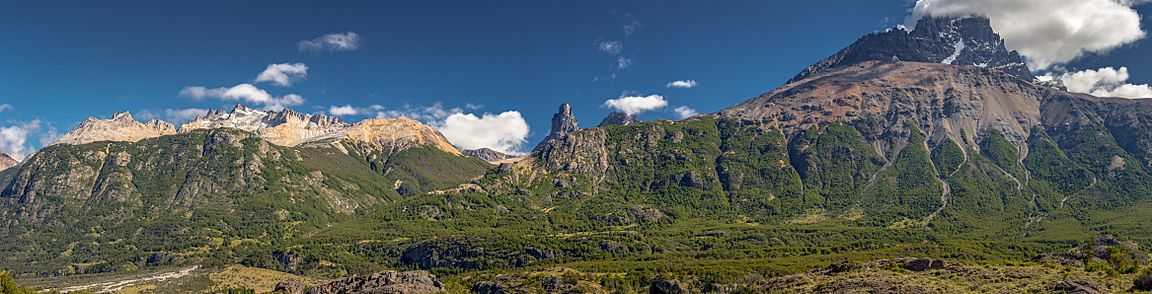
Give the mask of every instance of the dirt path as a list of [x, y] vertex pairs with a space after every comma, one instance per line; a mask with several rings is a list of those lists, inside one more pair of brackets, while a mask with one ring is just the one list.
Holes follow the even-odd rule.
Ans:
[[193, 266], [191, 267], [174, 271], [157, 273], [151, 276], [140, 278], [117, 281], [96, 283], [86, 285], [74, 286], [58, 289], [49, 289], [49, 291], [60, 292], [65, 292], [63, 293], [85, 290], [97, 293], [108, 293], [120, 291], [127, 287], [139, 285], [152, 282], [158, 282], [173, 279], [181, 278], [189, 275], [200, 266]]

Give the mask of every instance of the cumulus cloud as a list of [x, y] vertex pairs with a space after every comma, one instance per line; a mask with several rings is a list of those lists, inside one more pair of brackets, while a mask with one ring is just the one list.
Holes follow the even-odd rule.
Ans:
[[611, 55], [618, 55], [622, 53], [623, 49], [623, 43], [619, 41], [603, 41], [599, 43], [598, 48], [600, 51]]
[[13, 107], [9, 104], [0, 104], [0, 112], [4, 112], [5, 111], [13, 109], [11, 108]]
[[1117, 69], [1110, 67], [1106, 67], [1095, 70], [1087, 70], [1057, 74], [1051, 73], [1038, 77], [1041, 80], [1048, 81], [1057, 80], [1064, 84], [1070, 92], [1083, 93], [1101, 97], [1142, 98], [1152, 98], [1152, 88], [1147, 84], [1128, 84], [1129, 75], [1128, 68], [1124, 67]]
[[219, 99], [227, 101], [237, 101], [250, 103], [263, 106], [264, 110], [281, 110], [291, 106], [303, 104], [304, 98], [296, 94], [289, 94], [277, 97], [251, 84], [244, 83], [232, 87], [208, 88], [200, 86], [192, 86], [184, 88], [180, 93], [181, 96], [192, 98], [198, 100], [202, 99], [206, 97]]
[[990, 18], [992, 27], [1005, 39], [1006, 47], [1019, 51], [1024, 56], [1033, 70], [1044, 70], [1056, 65], [1063, 64], [1090, 53], [1103, 53], [1143, 38], [1146, 34], [1140, 27], [1140, 16], [1131, 6], [1145, 1], [1131, 0], [918, 0], [907, 23], [911, 26], [924, 15], [951, 16], [984, 15]]
[[693, 80], [677, 80], [666, 84], [666, 87], [671, 88], [692, 88], [696, 86], [697, 82]]
[[660, 95], [651, 95], [647, 96], [627, 96], [614, 99], [610, 99], [604, 102], [604, 106], [623, 112], [630, 115], [635, 115], [640, 113], [665, 107], [668, 104], [664, 97]]
[[362, 112], [357, 108], [350, 105], [345, 105], [343, 106], [330, 106], [328, 111], [330, 115], [341, 116], [349, 116], [358, 115]]
[[0, 127], [0, 152], [8, 155], [17, 160], [21, 160], [34, 150], [27, 142], [30, 135], [34, 132], [40, 129], [41, 125], [40, 119], [31, 121], [5, 127]]
[[344, 51], [353, 51], [359, 49], [361, 38], [356, 32], [347, 32], [345, 33], [333, 33], [324, 35], [311, 40], [303, 40], [298, 43], [298, 50], [304, 52], [322, 52], [327, 51], [331, 52]]
[[308, 67], [302, 63], [295, 63], [291, 64], [287, 63], [281, 63], [279, 64], [271, 64], [263, 71], [259, 73], [255, 81], [258, 82], [270, 82], [279, 86], [291, 86], [292, 82], [306, 78], [307, 76]]
[[679, 116], [679, 118], [683, 119], [698, 115], [698, 113], [695, 109], [685, 106], [679, 106], [674, 109], [675, 113]]
[[529, 126], [518, 111], [507, 111], [499, 114], [486, 113], [480, 116], [474, 114], [456, 113], [448, 116], [438, 128], [443, 135], [453, 144], [462, 149], [472, 149], [487, 148], [509, 154], [522, 154], [522, 148], [527, 142], [527, 137], [529, 133]]

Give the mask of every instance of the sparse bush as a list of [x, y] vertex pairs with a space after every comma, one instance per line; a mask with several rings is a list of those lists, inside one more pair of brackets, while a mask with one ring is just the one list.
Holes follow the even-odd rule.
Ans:
[[1150, 268], [1145, 270], [1136, 277], [1134, 281], [1134, 289], [1144, 291], [1152, 291], [1152, 268]]

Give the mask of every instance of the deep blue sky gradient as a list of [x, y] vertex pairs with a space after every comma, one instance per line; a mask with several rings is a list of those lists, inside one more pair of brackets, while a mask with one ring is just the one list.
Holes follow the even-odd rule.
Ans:
[[[663, 94], [671, 104], [664, 110], [641, 114], [643, 120], [676, 118], [671, 108], [686, 105], [707, 114], [773, 89], [808, 65], [831, 54], [865, 34], [902, 23], [911, 3], [905, 0], [857, 1], [824, 0], [804, 1], [616, 1], [116, 1], [0, 1], [0, 104], [11, 104], [14, 109], [0, 113], [0, 127], [38, 119], [65, 132], [90, 115], [109, 118], [114, 111], [153, 112], [179, 108], [228, 108], [233, 103], [209, 99], [198, 101], [177, 95], [186, 86], [226, 87], [250, 81], [269, 64], [303, 62], [310, 67], [308, 79], [286, 88], [257, 84], [273, 94], [299, 93], [308, 101], [295, 110], [321, 113], [333, 105], [365, 106], [376, 103], [391, 108], [442, 103], [445, 107], [483, 106], [474, 113], [520, 110], [532, 128], [531, 146], [546, 134], [551, 116], [560, 102], [571, 102], [583, 127], [592, 127], [611, 110], [601, 106], [604, 101], [625, 94]], [[1130, 66], [1136, 83], [1152, 81], [1152, 65], [1146, 40], [1104, 56], [1087, 57], [1069, 67]], [[298, 51], [297, 42], [326, 34], [353, 31], [363, 38], [361, 48], [353, 52], [316, 54]], [[615, 70], [615, 58], [596, 50], [598, 40], [624, 41], [624, 55], [635, 62], [629, 69]], [[694, 79], [700, 85], [692, 89], [667, 89], [664, 84], [678, 79]], [[626, 39], [621, 27], [635, 20], [643, 27]]]

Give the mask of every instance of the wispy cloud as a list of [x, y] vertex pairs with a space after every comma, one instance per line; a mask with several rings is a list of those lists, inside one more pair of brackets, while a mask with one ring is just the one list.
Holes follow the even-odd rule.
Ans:
[[598, 47], [599, 51], [612, 55], [618, 55], [622, 53], [623, 49], [623, 43], [619, 41], [601, 41]]
[[330, 106], [328, 112], [329, 114], [337, 116], [350, 116], [359, 115], [361, 112], [361, 110], [357, 108], [350, 105], [344, 105], [342, 106]]
[[11, 108], [13, 107], [9, 104], [0, 104], [0, 112], [4, 112], [5, 111], [13, 109]]
[[214, 98], [227, 101], [237, 101], [250, 103], [262, 106], [266, 110], [281, 110], [291, 106], [303, 104], [304, 98], [296, 94], [289, 94], [282, 96], [273, 96], [266, 91], [250, 84], [245, 83], [230, 87], [208, 88], [200, 86], [190, 86], [183, 89], [180, 93], [181, 96], [187, 97], [198, 100], [205, 98]]
[[360, 46], [361, 38], [356, 32], [347, 32], [345, 33], [333, 33], [324, 35], [311, 40], [303, 40], [298, 43], [298, 50], [304, 52], [321, 52], [356, 51]]
[[695, 109], [685, 106], [679, 106], [674, 109], [675, 113], [677, 114], [679, 118], [683, 119], [698, 115], [698, 113]]
[[668, 88], [694, 88], [697, 84], [697, 82], [693, 80], [677, 80], [666, 84], [667, 89]]
[[293, 81], [304, 80], [307, 76], [308, 67], [302, 63], [281, 63], [277, 64], [271, 64], [255, 78], [255, 82], [270, 82], [279, 86], [291, 86]]
[[617, 58], [617, 69], [624, 69], [628, 68], [632, 66], [633, 62], [631, 59], [622, 56]]

